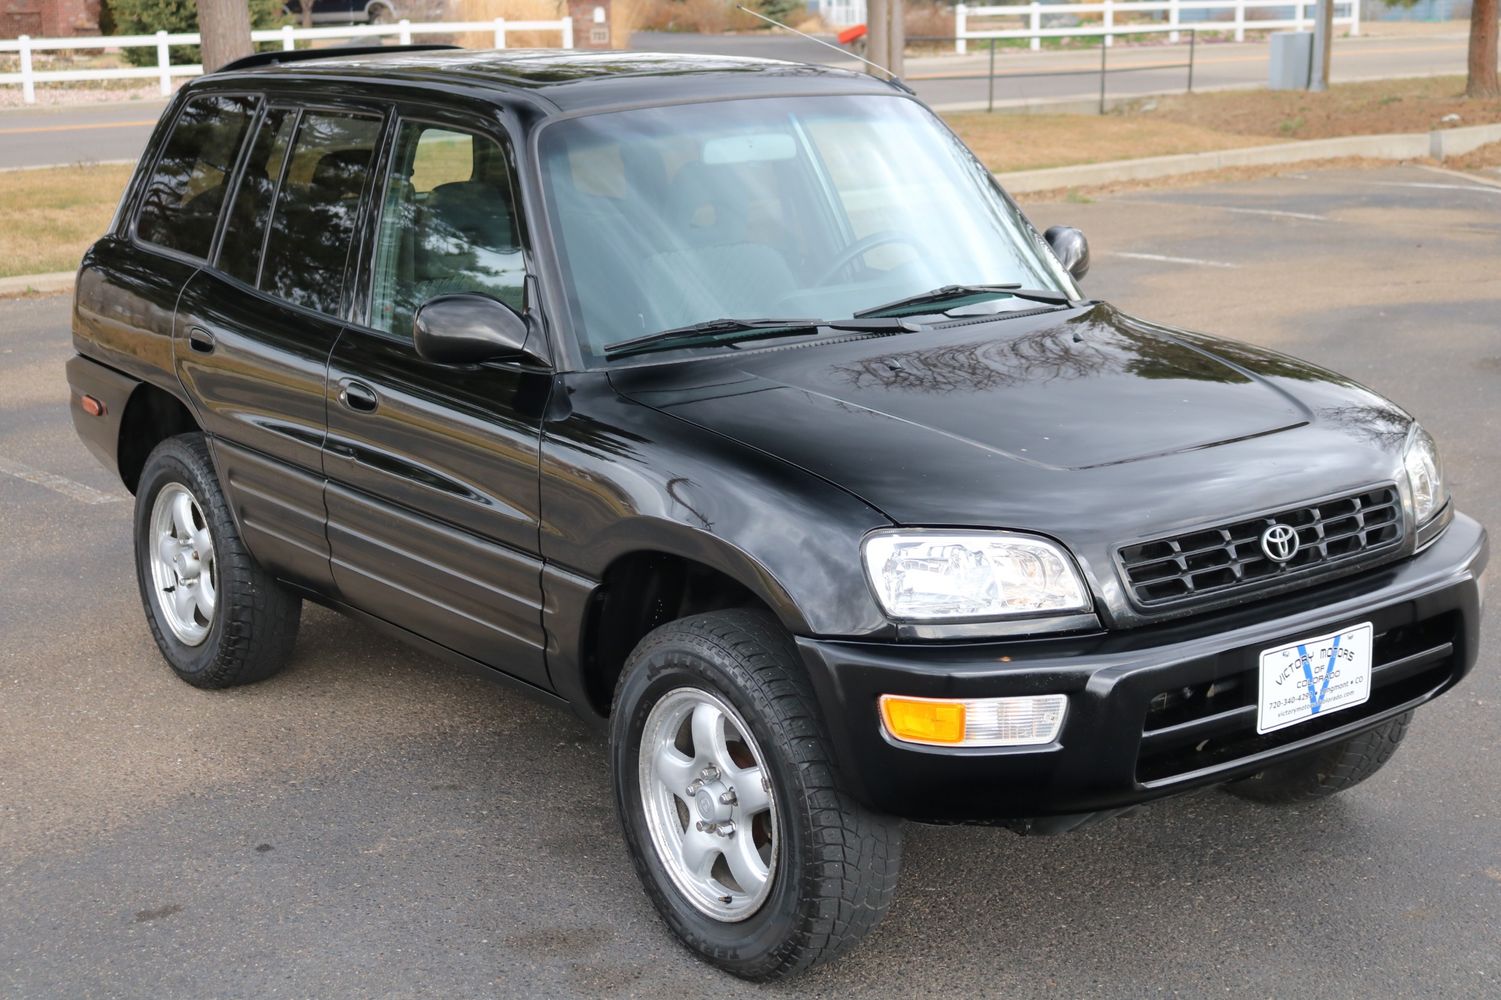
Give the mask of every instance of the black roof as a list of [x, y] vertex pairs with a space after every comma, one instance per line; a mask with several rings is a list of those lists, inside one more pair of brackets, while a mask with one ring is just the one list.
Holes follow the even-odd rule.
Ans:
[[434, 50], [410, 48], [383, 53], [364, 49], [347, 54], [327, 49], [327, 57], [221, 71], [225, 76], [293, 76], [301, 78], [378, 80], [527, 94], [561, 111], [613, 106], [667, 103], [723, 97], [784, 96], [801, 93], [893, 93], [893, 86], [866, 74], [824, 66], [775, 60], [692, 54], [541, 49], [469, 50]]

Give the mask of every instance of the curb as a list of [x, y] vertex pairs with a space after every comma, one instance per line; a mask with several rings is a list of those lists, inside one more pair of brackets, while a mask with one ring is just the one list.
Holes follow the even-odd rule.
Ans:
[[4, 298], [32, 294], [52, 294], [69, 291], [73, 288], [76, 275], [74, 271], [68, 271], [4, 278], [0, 278], [0, 298]]
[[997, 178], [1010, 194], [1018, 194], [1160, 178], [1218, 170], [1230, 167], [1297, 164], [1344, 158], [1361, 158], [1398, 161], [1426, 158], [1442, 160], [1501, 140], [1501, 125], [1483, 125], [1420, 133], [1344, 137], [1098, 163], [996, 174]]

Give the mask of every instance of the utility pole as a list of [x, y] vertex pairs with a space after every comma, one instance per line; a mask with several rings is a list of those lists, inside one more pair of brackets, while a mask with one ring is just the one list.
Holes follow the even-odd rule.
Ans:
[[[897, 76], [903, 75], [903, 58], [905, 46], [904, 11], [904, 0], [868, 0], [867, 20], [868, 58]], [[875, 73], [873, 69], [867, 67], [868, 71]]]
[[[1330, 73], [1330, 60], [1332, 52], [1333, 18], [1333, 10], [1334, 0], [1318, 0], [1315, 18], [1312, 58], [1313, 62], [1309, 90], [1317, 92], [1328, 90]], [[1361, 0], [1351, 0], [1353, 4]]]
[[249, 6], [244, 0], [197, 0], [199, 31], [201, 38], [202, 63], [205, 72], [212, 72], [231, 61], [253, 54]]

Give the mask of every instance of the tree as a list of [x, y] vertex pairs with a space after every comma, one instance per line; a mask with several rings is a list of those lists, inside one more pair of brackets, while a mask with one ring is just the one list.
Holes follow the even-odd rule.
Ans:
[[1474, 0], [1471, 16], [1468, 57], [1468, 81], [1466, 95], [1472, 98], [1492, 98], [1501, 97], [1501, 83], [1498, 79], [1498, 0]]
[[[173, 33], [190, 33], [200, 29], [195, 0], [107, 0], [101, 7], [101, 29], [105, 34], [150, 35], [161, 29]], [[283, 21], [281, 0], [239, 0], [239, 6], [248, 8], [253, 28], [267, 28], [279, 26]], [[149, 47], [123, 49], [123, 56], [134, 65], [155, 65], [157, 58], [156, 49]], [[170, 58], [174, 64], [191, 64], [201, 62], [199, 46], [171, 46]]]
[[252, 54], [254, 47], [251, 40], [251, 23], [248, 5], [242, 0], [197, 0], [198, 22], [201, 37], [202, 61], [205, 72], [211, 72], [229, 62]]

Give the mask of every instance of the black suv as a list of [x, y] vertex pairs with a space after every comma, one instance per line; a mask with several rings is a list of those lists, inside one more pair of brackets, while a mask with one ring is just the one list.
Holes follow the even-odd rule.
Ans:
[[771, 978], [831, 957], [871, 930], [888, 906], [900, 867], [900, 818], [1054, 832], [1206, 784], [1261, 802], [1303, 801], [1355, 785], [1390, 758], [1415, 707], [1450, 689], [1474, 664], [1485, 533], [1451, 504], [1433, 441], [1402, 409], [1347, 379], [1280, 354], [1135, 320], [1079, 291], [1089, 254], [1076, 229], [1038, 233], [972, 154], [908, 91], [864, 75], [769, 61], [614, 54], [405, 52], [261, 56], [188, 84], [165, 114], [111, 226], [81, 264], [69, 374], [78, 433], [136, 496], [136, 565], [146, 616], [166, 660], [189, 684], [217, 688], [266, 678], [288, 661], [304, 598], [338, 608], [417, 646], [608, 726], [616, 804], [635, 868], [666, 922], [697, 954], [743, 977]]

